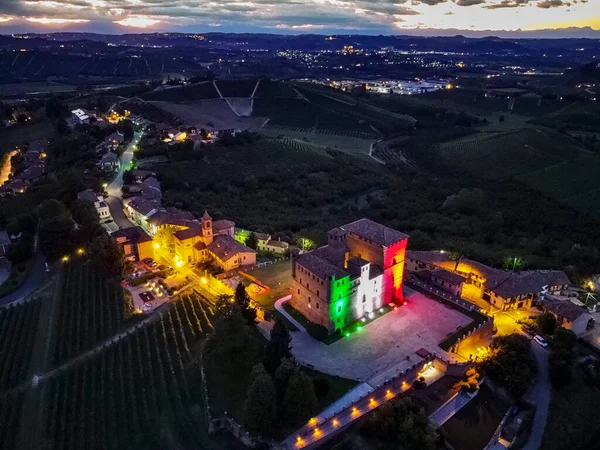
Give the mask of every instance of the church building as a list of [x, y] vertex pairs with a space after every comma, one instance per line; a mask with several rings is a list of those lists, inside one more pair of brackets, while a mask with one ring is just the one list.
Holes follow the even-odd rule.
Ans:
[[402, 289], [405, 253], [409, 236], [403, 233], [367, 219], [361, 219], [328, 231], [328, 244], [311, 252], [296, 256], [292, 262], [292, 272], [293, 280], [291, 305], [311, 321], [324, 326], [331, 332], [341, 331], [348, 324], [392, 302], [402, 302]]

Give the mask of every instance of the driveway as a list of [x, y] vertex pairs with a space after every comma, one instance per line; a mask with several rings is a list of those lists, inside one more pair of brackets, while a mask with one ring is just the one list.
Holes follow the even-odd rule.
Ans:
[[32, 267], [26, 279], [16, 291], [4, 297], [0, 297], [0, 306], [15, 302], [20, 300], [36, 291], [40, 287], [46, 276], [45, 257], [39, 252], [35, 255]]
[[523, 447], [523, 450], [538, 450], [541, 446], [547, 419], [549, 406], [551, 395], [551, 388], [548, 373], [548, 351], [533, 342], [532, 343], [532, 350], [536, 359], [538, 368], [538, 376], [535, 384], [530, 390], [525, 399], [536, 406], [536, 410], [529, 440], [527, 444]]

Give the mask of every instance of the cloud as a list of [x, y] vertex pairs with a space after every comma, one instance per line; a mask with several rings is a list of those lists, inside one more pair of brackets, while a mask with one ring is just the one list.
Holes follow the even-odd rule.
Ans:
[[481, 4], [485, 3], [486, 0], [457, 0], [455, 3], [459, 6], [464, 6], [464, 7], [468, 6], [472, 6]]
[[443, 3], [445, 3], [448, 1], [446, 0], [418, 0], [419, 3], [422, 3], [426, 5], [433, 6]]
[[561, 0], [545, 0], [537, 3], [537, 7], [547, 9], [555, 7], [559, 7], [564, 5], [568, 6], [569, 5]]
[[126, 27], [141, 28], [147, 28], [157, 24], [161, 22], [161, 20], [155, 19], [150, 18], [146, 16], [131, 16], [124, 19], [117, 21], [112, 22]]
[[24, 19], [29, 22], [43, 24], [65, 24], [86, 23], [90, 21], [86, 19], [79, 19], [59, 18], [37, 17], [28, 17]]
[[514, 8], [523, 6], [527, 5], [530, 1], [531, 0], [503, 0], [499, 3], [491, 4], [487, 6], [484, 7], [488, 9], [510, 8]]

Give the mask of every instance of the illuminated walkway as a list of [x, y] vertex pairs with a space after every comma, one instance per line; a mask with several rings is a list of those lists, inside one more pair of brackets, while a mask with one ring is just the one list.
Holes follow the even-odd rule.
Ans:
[[[309, 422], [283, 441], [278, 447], [282, 449], [300, 449], [311, 446], [319, 441], [330, 438], [341, 429], [347, 426], [384, 403], [391, 400], [401, 393], [411, 388], [413, 383], [419, 376], [423, 376], [428, 386], [444, 376], [444, 373], [422, 358], [416, 367], [402, 376], [397, 377], [375, 388], [369, 383], [375, 383], [371, 380], [361, 384], [313, 418]], [[425, 367], [424, 372], [418, 372]]]

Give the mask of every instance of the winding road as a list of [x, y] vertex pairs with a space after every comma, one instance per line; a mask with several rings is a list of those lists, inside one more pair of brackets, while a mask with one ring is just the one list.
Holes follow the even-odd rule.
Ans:
[[122, 196], [123, 176], [125, 171], [130, 169], [131, 163], [133, 159], [135, 146], [138, 144], [143, 134], [137, 131], [125, 151], [120, 158], [120, 167], [113, 181], [107, 186], [106, 191], [108, 195], [105, 202], [107, 203], [114, 221], [121, 229], [133, 227], [134, 225], [127, 217], [123, 210]]
[[532, 350], [537, 362], [538, 369], [538, 373], [536, 381], [534, 385], [526, 396], [526, 400], [535, 405], [536, 407], [532, 428], [528, 443], [523, 448], [523, 450], [537, 450], [541, 448], [542, 441], [546, 424], [551, 394], [551, 387], [548, 374], [548, 351], [532, 341]]
[[0, 306], [2, 306], [22, 300], [37, 290], [42, 284], [46, 275], [46, 261], [44, 256], [38, 251], [34, 257], [33, 264], [27, 277], [23, 283], [12, 293], [0, 298]]

